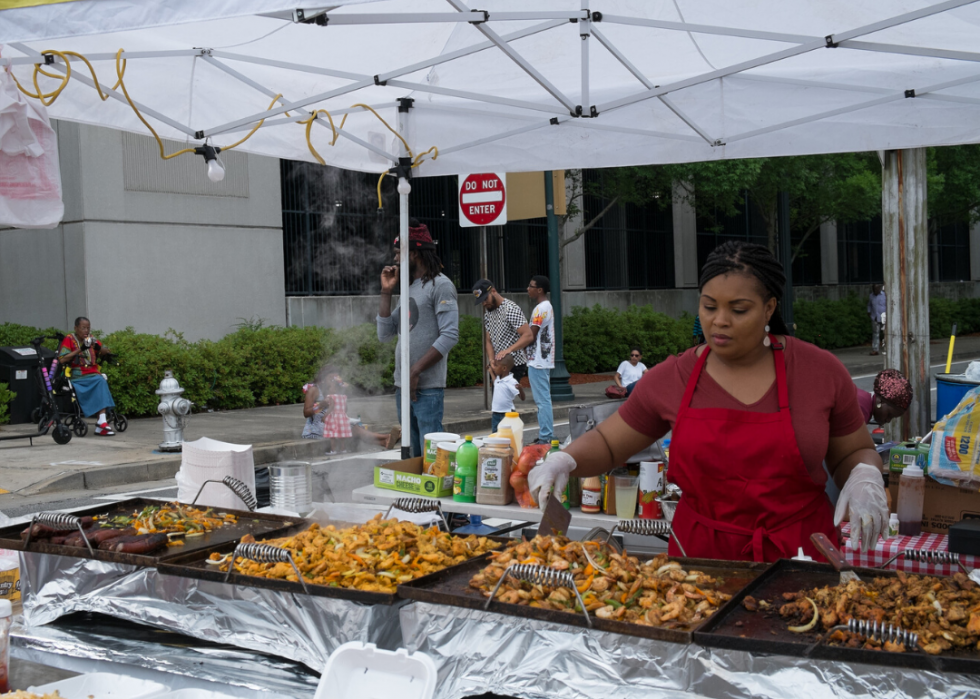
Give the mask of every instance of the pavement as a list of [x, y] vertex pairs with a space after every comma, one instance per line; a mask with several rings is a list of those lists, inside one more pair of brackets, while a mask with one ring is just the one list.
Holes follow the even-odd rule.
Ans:
[[[74, 491], [93, 491], [122, 486], [154, 483], [171, 479], [180, 467], [181, 454], [159, 452], [158, 445], [163, 438], [161, 417], [130, 419], [128, 430], [113, 437], [96, 437], [91, 429], [85, 438], [74, 437], [67, 445], [56, 445], [50, 436], [35, 439], [32, 447], [27, 440], [0, 441], [0, 510], [25, 498]], [[324, 458], [324, 442], [298, 438], [304, 424], [301, 404], [191, 415], [184, 437], [189, 442], [204, 436], [227, 442], [253, 445], [256, 465], [290, 459]], [[490, 413], [483, 409], [483, 387], [448, 389], [445, 394], [444, 427], [447, 432], [481, 434], [489, 431]], [[394, 396], [349, 397], [348, 414], [352, 417], [360, 416], [367, 427], [384, 433], [397, 423]], [[870, 390], [870, 378], [884, 366], [885, 356], [869, 357], [869, 346], [834, 351], [860, 386]], [[604, 402], [607, 382], [574, 385], [575, 400], [554, 405], [555, 422], [565, 421], [570, 407]], [[980, 336], [957, 338], [954, 357], [959, 361], [980, 358]], [[931, 342], [931, 363], [934, 373], [942, 370], [949, 342]], [[526, 388], [527, 401], [517, 406], [525, 423], [536, 423], [533, 392]], [[31, 424], [0, 427], [0, 436], [33, 432]], [[366, 452], [380, 452], [380, 448], [368, 447]]]

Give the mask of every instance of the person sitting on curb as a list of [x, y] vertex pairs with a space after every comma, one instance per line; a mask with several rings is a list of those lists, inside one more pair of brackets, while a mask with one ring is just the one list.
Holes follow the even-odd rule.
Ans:
[[627, 397], [632, 393], [633, 389], [636, 384], [647, 370], [647, 367], [641, 362], [642, 354], [639, 347], [631, 348], [629, 359], [622, 362], [617, 369], [614, 380], [617, 386], [624, 389]]

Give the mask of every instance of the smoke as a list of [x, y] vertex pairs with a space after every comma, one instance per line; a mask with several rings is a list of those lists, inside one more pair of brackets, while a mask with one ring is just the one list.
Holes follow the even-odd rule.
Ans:
[[392, 244], [397, 228], [397, 199], [392, 181], [384, 183], [383, 194], [385, 203], [384, 216], [379, 215], [377, 195], [377, 175], [360, 173], [306, 163], [284, 163], [283, 176], [284, 246], [287, 290], [292, 293], [319, 295], [342, 295], [375, 294], [380, 290], [380, 269], [392, 261]]

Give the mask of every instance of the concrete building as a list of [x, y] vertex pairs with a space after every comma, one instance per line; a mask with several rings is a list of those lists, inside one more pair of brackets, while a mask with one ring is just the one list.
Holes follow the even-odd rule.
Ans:
[[[65, 213], [62, 224], [51, 230], [0, 229], [0, 322], [70, 329], [75, 316], [89, 316], [94, 327], [109, 332], [130, 326], [139, 332], [162, 334], [173, 328], [187, 339], [218, 338], [234, 330], [241, 319], [264, 318], [268, 323], [285, 324], [282, 234], [278, 160], [231, 151], [222, 155], [228, 174], [217, 184], [207, 179], [202, 158], [188, 154], [164, 161], [153, 138], [67, 122], [54, 122], [58, 138]], [[187, 146], [167, 141], [168, 153]]]
[[[390, 258], [395, 206], [391, 201], [387, 219], [378, 218], [374, 177], [230, 151], [222, 154], [227, 175], [219, 184], [207, 179], [202, 158], [190, 154], [163, 161], [152, 137], [56, 121], [65, 206], [64, 222], [53, 230], [0, 229], [0, 321], [69, 329], [75, 316], [90, 316], [94, 327], [109, 332], [130, 326], [139, 332], [163, 334], [172, 328], [189, 340], [221, 338], [246, 319], [279, 325], [345, 327], [373, 321], [378, 308], [377, 275]], [[563, 310], [598, 304], [625, 310], [630, 305], [647, 305], [673, 316], [696, 312], [699, 262], [720, 238], [699, 229], [694, 209], [675, 191], [672, 203], [644, 212], [622, 206], [614, 207], [593, 230], [567, 243], [562, 252]], [[812, 239], [807, 272], [794, 276], [796, 299], [838, 298], [867, 290], [868, 260], [880, 259], [880, 241], [863, 228], [829, 223]], [[449, 275], [466, 292], [479, 275], [475, 229], [460, 229], [457, 225], [452, 177], [415, 181], [411, 210], [433, 230]], [[489, 276], [528, 312], [525, 280], [548, 269], [543, 218], [488, 230]], [[958, 247], [935, 251], [956, 262], [956, 278], [930, 284], [933, 296], [952, 298], [980, 297], [980, 225], [958, 233]], [[569, 241], [585, 223], [581, 214], [567, 218], [562, 235]], [[479, 307], [463, 302], [460, 310], [478, 317]], [[575, 198], [573, 177], [566, 180], [568, 200]], [[186, 145], [167, 142], [168, 154]], [[597, 201], [584, 208], [595, 214]]]

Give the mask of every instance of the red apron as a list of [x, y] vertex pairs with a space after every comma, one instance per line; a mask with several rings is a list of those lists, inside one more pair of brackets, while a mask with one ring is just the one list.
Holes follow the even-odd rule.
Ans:
[[[711, 349], [705, 348], [689, 379], [672, 432], [668, 478], [682, 488], [682, 496], [673, 519], [673, 531], [690, 557], [767, 562], [796, 556], [799, 547], [816, 560], [825, 560], [810, 543], [810, 534], [823, 531], [832, 541], [838, 541], [831, 505], [822, 486], [816, 484], [810, 477], [799, 450], [790, 414], [783, 349], [771, 335], [779, 403], [777, 413], [760, 413], [743, 410], [691, 408], [692, 397]], [[682, 554], [671, 536], [668, 553], [674, 557]]]

